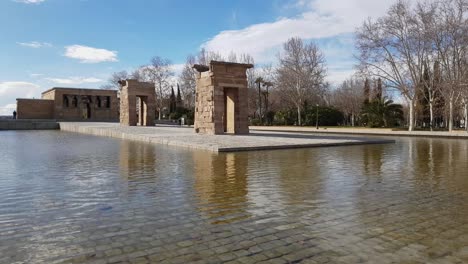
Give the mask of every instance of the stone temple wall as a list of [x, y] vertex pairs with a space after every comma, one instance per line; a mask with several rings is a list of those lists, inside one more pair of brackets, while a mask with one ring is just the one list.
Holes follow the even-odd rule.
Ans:
[[118, 104], [117, 91], [113, 90], [73, 88], [55, 87], [42, 93], [42, 99], [17, 99], [17, 119], [55, 119], [59, 121], [118, 121]]
[[[215, 120], [214, 91], [214, 87], [211, 74], [208, 72], [204, 72], [197, 78], [196, 85], [197, 88], [196, 95], [195, 118], [194, 123], [196, 132], [204, 134], [218, 134], [223, 133], [222, 127], [218, 127], [218, 131], [215, 130]], [[218, 113], [222, 115], [224, 113]]]
[[32, 99], [17, 99], [17, 119], [54, 119], [54, 100]]
[[67, 88], [54, 88], [42, 93], [42, 99], [49, 99], [54, 100], [54, 119], [65, 121], [118, 121], [118, 105], [117, 91], [113, 90], [93, 89]]
[[[194, 66], [199, 72], [196, 79], [195, 132], [205, 134], [222, 134], [226, 132], [234, 134], [249, 134], [248, 121], [248, 90], [246, 70], [254, 66], [249, 64], [229, 63], [212, 61], [208, 67], [199, 65]], [[234, 109], [227, 111], [226, 104], [227, 98], [231, 98], [234, 103]], [[233, 110], [234, 114], [230, 115], [225, 112], [232, 112]], [[231, 130], [229, 124], [233, 125]]]

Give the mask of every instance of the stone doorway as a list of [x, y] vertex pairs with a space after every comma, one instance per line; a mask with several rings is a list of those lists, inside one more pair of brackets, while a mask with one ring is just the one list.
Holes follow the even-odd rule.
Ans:
[[198, 71], [196, 78], [196, 95], [195, 118], [195, 132], [205, 134], [222, 134], [226, 133], [233, 134], [249, 134], [248, 119], [248, 92], [246, 71], [254, 65], [248, 64], [234, 63], [211, 61], [209, 65], [196, 65], [192, 66]]
[[137, 104], [137, 112], [136, 110], [137, 118], [137, 124], [140, 126], [148, 126], [147, 113], [148, 115], [148, 97], [146, 96], [136, 96]]
[[[140, 82], [136, 80], [129, 79], [120, 81], [118, 82], [121, 86], [120, 93], [120, 121], [121, 125], [130, 126], [154, 126], [155, 122], [155, 102], [156, 96], [154, 83]], [[136, 107], [138, 103], [140, 107]]]
[[91, 119], [92, 111], [92, 101], [90, 97], [88, 96], [82, 96], [81, 98], [81, 102], [80, 106], [82, 114], [82, 118], [83, 120], [87, 120]]
[[92, 113], [90, 103], [86, 103], [86, 119], [91, 119], [92, 115], [91, 117], [91, 114]]
[[225, 109], [224, 122], [224, 131], [225, 133], [234, 134], [236, 133], [236, 125], [237, 113], [236, 109], [238, 98], [238, 89], [236, 88], [224, 88]]

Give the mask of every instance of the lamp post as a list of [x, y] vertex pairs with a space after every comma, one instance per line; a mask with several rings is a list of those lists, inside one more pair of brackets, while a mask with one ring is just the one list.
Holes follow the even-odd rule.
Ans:
[[266, 87], [265, 100], [265, 113], [267, 121], [267, 125], [269, 125], [268, 113], [269, 97], [269, 87], [273, 86], [273, 83], [271, 82], [265, 81], [262, 85]]
[[319, 104], [316, 104], [316, 128], [318, 131], [319, 127], [319, 116], [318, 118], [319, 112]]
[[259, 101], [259, 112], [260, 120], [261, 124], [263, 124], [262, 119], [262, 106], [261, 91], [261, 83], [259, 80], [258, 85]]
[[261, 85], [264, 81], [263, 78], [259, 77], [254, 82], [258, 84], [258, 91], [259, 107], [259, 111], [260, 121], [262, 125], [263, 123], [262, 112], [262, 108], [261, 89]]

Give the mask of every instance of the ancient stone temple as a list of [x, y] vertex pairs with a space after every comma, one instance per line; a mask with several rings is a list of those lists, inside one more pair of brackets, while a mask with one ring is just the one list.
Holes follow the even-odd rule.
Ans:
[[111, 90], [55, 87], [42, 93], [41, 99], [17, 99], [17, 107], [18, 119], [55, 119], [59, 121], [118, 121], [118, 104], [117, 91]]
[[248, 121], [248, 95], [246, 70], [254, 66], [251, 64], [246, 64], [211, 61], [209, 66], [201, 65], [193, 65], [198, 72], [196, 79], [196, 95], [195, 118], [195, 130], [197, 133], [210, 134], [249, 134]]
[[118, 81], [121, 86], [120, 95], [120, 121], [121, 125], [130, 126], [134, 126], [138, 125], [143, 126], [154, 126], [155, 118], [155, 99], [156, 101], [155, 87], [153, 83], [141, 82], [131, 79]]

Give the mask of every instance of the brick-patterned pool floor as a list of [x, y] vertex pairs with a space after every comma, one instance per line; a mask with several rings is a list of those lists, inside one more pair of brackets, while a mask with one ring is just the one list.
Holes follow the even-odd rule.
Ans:
[[2, 132], [0, 143], [0, 263], [467, 263], [468, 257], [468, 141], [443, 139], [398, 139], [397, 144], [219, 154], [54, 131], [37, 132]]

